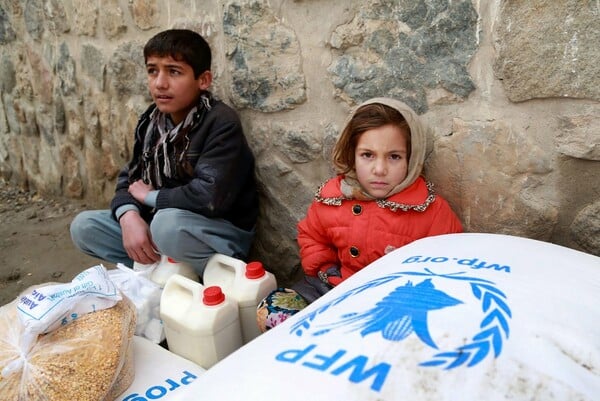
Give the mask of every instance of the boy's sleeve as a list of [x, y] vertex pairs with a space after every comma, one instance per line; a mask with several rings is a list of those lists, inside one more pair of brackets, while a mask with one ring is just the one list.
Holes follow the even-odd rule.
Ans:
[[[135, 199], [128, 191], [129, 185], [129, 163], [120, 172], [117, 178], [117, 182], [115, 191], [115, 195], [114, 195], [110, 205], [113, 216], [117, 221], [127, 208], [123, 208], [123, 206], [128, 205], [132, 207], [127, 210], [133, 209], [142, 210], [142, 204]], [[118, 211], [121, 214], [117, 214]]]
[[[141, 122], [153, 108], [149, 108], [140, 118], [134, 134], [134, 143], [131, 160], [121, 169], [117, 177], [115, 191], [110, 207], [113, 216], [117, 221], [125, 210], [138, 209], [138, 211], [143, 209], [142, 203], [137, 201], [128, 191], [130, 176], [130, 169], [138, 163], [137, 157], [142, 154], [142, 138], [138, 136]], [[127, 209], [122, 207], [128, 205]]]
[[309, 208], [306, 217], [298, 223], [298, 235], [297, 240], [300, 247], [300, 254], [302, 267], [306, 275], [311, 276], [317, 276], [318, 271], [324, 270], [334, 265], [340, 265], [337, 255], [337, 251], [320, 222], [317, 209], [317, 205], [313, 202]]

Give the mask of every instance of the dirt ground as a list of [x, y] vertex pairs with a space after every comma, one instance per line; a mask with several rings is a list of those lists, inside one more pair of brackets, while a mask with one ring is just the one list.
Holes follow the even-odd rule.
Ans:
[[[70, 240], [69, 224], [78, 211], [86, 209], [86, 204], [73, 200], [44, 198], [33, 192], [24, 191], [7, 185], [0, 179], [0, 306], [15, 299], [21, 291], [32, 285], [50, 282], [68, 282], [81, 271], [103, 262], [83, 254], [76, 249]], [[114, 267], [103, 263], [108, 268]]]

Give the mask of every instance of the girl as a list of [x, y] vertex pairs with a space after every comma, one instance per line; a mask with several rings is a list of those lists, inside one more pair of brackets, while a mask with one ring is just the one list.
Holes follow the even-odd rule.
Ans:
[[413, 110], [400, 101], [387, 98], [374, 98], [360, 105], [351, 116], [334, 148], [333, 161], [337, 174], [319, 188], [305, 218], [298, 223], [298, 239], [302, 267], [305, 277], [291, 289], [278, 289], [263, 300], [257, 312], [260, 329], [267, 330], [276, 325], [322, 295], [327, 291], [385, 254], [420, 238], [437, 235], [462, 232], [461, 223], [445, 200], [433, 192], [433, 185], [425, 180], [422, 175], [426, 149], [426, 130]]

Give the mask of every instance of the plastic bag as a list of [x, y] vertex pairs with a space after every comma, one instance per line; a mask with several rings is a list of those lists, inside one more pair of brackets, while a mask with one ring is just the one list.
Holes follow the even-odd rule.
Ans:
[[[0, 384], [0, 392], [3, 401], [24, 400], [45, 400], [49, 401], [78, 400], [108, 401], [114, 399], [129, 387], [134, 378], [133, 351], [133, 338], [136, 316], [133, 304], [116, 291], [119, 301], [115, 301], [114, 306], [74, 316], [75, 312], [70, 315], [65, 324], [30, 339], [32, 320], [22, 319], [20, 309], [33, 293], [56, 299], [61, 295], [53, 290], [70, 287], [60, 284], [49, 283], [28, 289], [12, 302], [0, 307]], [[77, 303], [93, 305], [93, 295], [75, 297]], [[71, 301], [67, 300], [54, 305], [55, 309]], [[43, 319], [33, 319], [35, 326]]]
[[137, 311], [137, 323], [135, 331], [136, 335], [145, 337], [155, 343], [159, 343], [165, 339], [165, 335], [160, 313], [159, 307], [162, 290], [159, 285], [149, 279], [156, 265], [151, 265], [143, 269], [133, 270], [122, 264], [117, 264], [117, 268], [108, 271], [109, 276], [119, 290], [129, 298], [135, 306]]
[[[70, 283], [51, 284], [25, 291], [20, 295], [16, 306], [18, 317], [23, 326], [23, 332], [21, 338], [21, 344], [22, 352], [26, 354], [33, 344], [39, 334], [47, 333], [67, 324], [81, 315], [114, 306], [122, 298], [108, 276], [106, 270], [101, 264], [87, 269], [80, 273]], [[18, 359], [15, 363], [18, 370]]]

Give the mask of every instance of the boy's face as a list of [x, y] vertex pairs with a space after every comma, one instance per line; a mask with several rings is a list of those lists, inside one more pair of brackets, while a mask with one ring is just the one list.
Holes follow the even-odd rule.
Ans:
[[160, 111], [170, 115], [174, 123], [177, 124], [182, 121], [195, 104], [201, 91], [207, 90], [213, 80], [210, 71], [205, 71], [195, 80], [192, 67], [184, 61], [178, 61], [170, 56], [166, 57], [149, 56], [146, 61], [146, 65], [149, 90], [154, 101]]
[[408, 153], [406, 137], [409, 133], [394, 125], [385, 125], [365, 131], [359, 138], [355, 151], [355, 169], [358, 181], [367, 193], [377, 199], [385, 198], [392, 190], [406, 178], [408, 167]]

